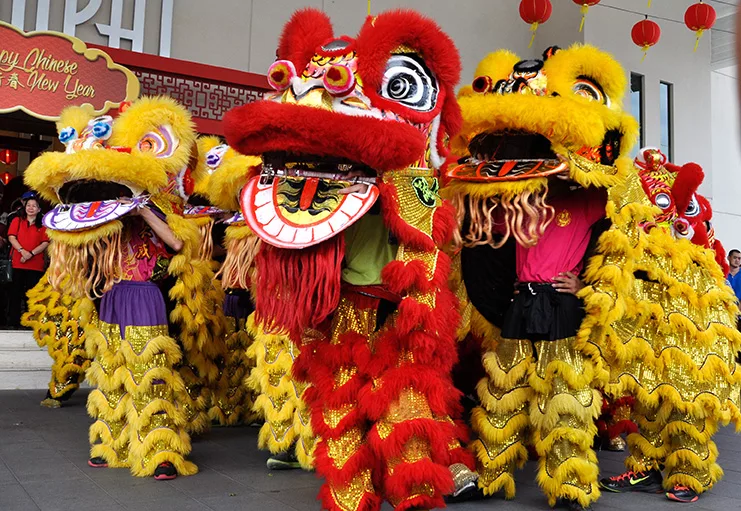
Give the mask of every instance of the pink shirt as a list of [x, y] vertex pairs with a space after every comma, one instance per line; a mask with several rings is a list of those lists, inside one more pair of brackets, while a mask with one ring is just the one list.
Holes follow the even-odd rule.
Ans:
[[138, 218], [129, 225], [129, 239], [125, 242], [123, 258], [123, 280], [143, 282], [152, 280], [155, 273], [162, 273], [158, 271], [170, 257], [164, 244], [144, 221]]
[[592, 225], [605, 216], [606, 195], [604, 191], [590, 188], [548, 199], [547, 201], [555, 210], [555, 216], [536, 245], [530, 248], [523, 247], [518, 244], [516, 248], [516, 268], [519, 282], [549, 283], [562, 272], [570, 272], [578, 276], [582, 269], [582, 261], [589, 243]]

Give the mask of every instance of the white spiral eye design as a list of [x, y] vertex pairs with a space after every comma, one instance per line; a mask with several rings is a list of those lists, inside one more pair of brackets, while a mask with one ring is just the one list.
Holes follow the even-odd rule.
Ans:
[[655, 196], [655, 202], [657, 206], [664, 210], [668, 209], [672, 204], [672, 199], [665, 193], [660, 193]]
[[700, 213], [700, 206], [695, 196], [693, 196], [685, 212], [684, 216], [689, 217], [697, 217]]
[[380, 94], [385, 98], [399, 103], [404, 106], [418, 111], [425, 112], [433, 110], [436, 106], [438, 93], [437, 82], [434, 76], [419, 57], [409, 54], [403, 55], [393, 55], [387, 62]]

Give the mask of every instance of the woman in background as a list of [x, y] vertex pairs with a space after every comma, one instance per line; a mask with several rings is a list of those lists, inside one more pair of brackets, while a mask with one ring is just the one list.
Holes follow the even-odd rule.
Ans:
[[20, 328], [20, 322], [22, 303], [25, 299], [26, 292], [37, 284], [43, 275], [45, 267], [44, 253], [49, 243], [45, 228], [42, 225], [42, 218], [41, 209], [38, 199], [34, 196], [28, 197], [24, 204], [24, 210], [12, 220], [8, 229], [8, 239], [12, 247], [11, 263], [13, 271], [11, 290], [9, 298], [8, 317], [8, 324], [10, 328]]

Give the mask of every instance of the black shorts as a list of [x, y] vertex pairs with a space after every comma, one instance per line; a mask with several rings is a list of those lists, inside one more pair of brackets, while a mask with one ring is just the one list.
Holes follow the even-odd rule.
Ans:
[[508, 339], [525, 339], [533, 341], [548, 341], [564, 339], [575, 336], [578, 331], [585, 316], [583, 302], [573, 294], [557, 292], [549, 283], [521, 283], [517, 286], [518, 291], [504, 317], [501, 336]]

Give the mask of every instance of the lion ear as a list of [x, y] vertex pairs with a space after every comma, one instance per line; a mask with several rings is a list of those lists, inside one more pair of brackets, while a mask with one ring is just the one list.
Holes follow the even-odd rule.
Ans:
[[278, 60], [287, 60], [292, 62], [297, 70], [303, 70], [316, 52], [318, 47], [333, 37], [333, 28], [329, 17], [322, 11], [312, 8], [305, 8], [295, 12], [283, 28], [276, 56]]
[[83, 106], [74, 106], [65, 108], [60, 115], [59, 119], [56, 123], [57, 132], [60, 137], [70, 133], [69, 129], [73, 129], [78, 136], [85, 128], [90, 120], [95, 117], [92, 106], [90, 105], [85, 105]]

